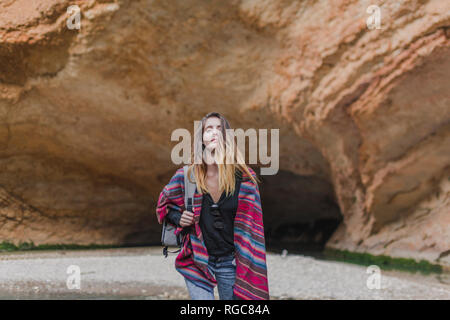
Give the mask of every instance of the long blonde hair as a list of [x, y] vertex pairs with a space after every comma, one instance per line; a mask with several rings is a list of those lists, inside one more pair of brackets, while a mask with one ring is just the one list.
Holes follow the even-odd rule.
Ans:
[[[188, 167], [188, 177], [190, 177], [193, 169], [197, 188], [200, 193], [204, 194], [209, 192], [206, 183], [207, 164], [205, 162], [202, 155], [205, 147], [203, 143], [203, 131], [207, 119], [211, 117], [216, 117], [220, 119], [222, 136], [219, 141], [214, 153], [214, 158], [218, 166], [219, 186], [220, 194], [225, 190], [227, 196], [234, 194], [235, 188], [235, 175], [237, 170], [242, 174], [244, 171], [255, 184], [260, 182], [257, 176], [256, 179], [250, 172], [248, 167], [245, 162], [240, 151], [236, 146], [236, 136], [227, 137], [226, 129], [231, 129], [228, 121], [220, 114], [216, 112], [210, 112], [201, 120], [201, 124], [194, 133], [194, 139], [191, 159], [194, 159], [194, 153], [196, 149], [201, 155], [201, 164], [193, 163]], [[232, 163], [227, 163], [226, 159], [233, 159]]]

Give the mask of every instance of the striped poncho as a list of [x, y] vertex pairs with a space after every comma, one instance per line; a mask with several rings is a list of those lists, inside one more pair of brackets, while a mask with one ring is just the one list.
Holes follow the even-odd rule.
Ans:
[[[234, 295], [240, 299], [251, 300], [269, 299], [264, 231], [261, 204], [258, 185], [253, 182], [247, 174], [243, 171], [241, 185], [238, 197], [238, 206], [234, 222], [234, 240], [236, 256], [236, 278], [234, 288]], [[175, 261], [175, 268], [179, 273], [199, 286], [210, 289], [218, 284], [208, 268], [208, 253], [204, 243], [199, 223], [203, 195], [195, 189], [193, 207], [195, 224], [190, 233], [185, 234], [182, 248]], [[170, 208], [183, 212], [185, 208], [184, 201], [184, 168], [179, 168], [171, 179], [169, 184], [165, 186], [159, 196], [156, 211], [158, 222], [162, 223]], [[249, 172], [255, 177], [256, 175], [250, 167]], [[176, 233], [180, 233], [183, 228], [177, 228]]]

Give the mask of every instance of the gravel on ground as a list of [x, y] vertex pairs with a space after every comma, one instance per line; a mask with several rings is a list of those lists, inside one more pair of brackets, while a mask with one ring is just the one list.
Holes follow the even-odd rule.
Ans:
[[[170, 254], [168, 258], [163, 257], [161, 247], [141, 247], [135, 248], [84, 250], [35, 251], [4, 253], [0, 253], [0, 299], [190, 299], [183, 278], [174, 268], [175, 254]], [[379, 274], [371, 274], [372, 268], [341, 262], [319, 260], [308, 256], [299, 255], [267, 253], [269, 289], [271, 299], [362, 299], [366, 300], [379, 299], [450, 299], [450, 274], [444, 274], [429, 276], [408, 273], [381, 270]], [[73, 279], [75, 269], [80, 271], [79, 289]]]

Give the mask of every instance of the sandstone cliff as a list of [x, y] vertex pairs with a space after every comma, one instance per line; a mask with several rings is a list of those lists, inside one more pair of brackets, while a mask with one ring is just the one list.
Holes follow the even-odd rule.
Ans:
[[[272, 177], [266, 176], [261, 187], [265, 224], [269, 236], [286, 225], [313, 223], [325, 218], [341, 222], [327, 243], [328, 247], [396, 256], [422, 258], [450, 265], [450, 2], [438, 0], [383, 1], [340, 0], [336, 1], [199, 1], [109, 1], [3, 0], [0, 7], [0, 240], [41, 243], [149, 243], [158, 241], [161, 232], [153, 212], [159, 192], [178, 167], [170, 162], [170, 133], [178, 127], [192, 130], [193, 122], [213, 110], [223, 113], [235, 128], [280, 128], [280, 174]], [[377, 4], [381, 10], [381, 29], [369, 29], [366, 24], [368, 5]], [[75, 3], [81, 9], [81, 29], [69, 29], [67, 8]]]

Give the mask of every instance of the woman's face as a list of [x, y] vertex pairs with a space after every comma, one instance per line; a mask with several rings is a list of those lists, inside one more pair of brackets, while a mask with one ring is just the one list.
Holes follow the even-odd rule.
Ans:
[[211, 117], [206, 120], [203, 132], [203, 142], [206, 148], [212, 150], [216, 148], [219, 142], [219, 139], [222, 139], [222, 131], [221, 122], [219, 118], [215, 117]]

